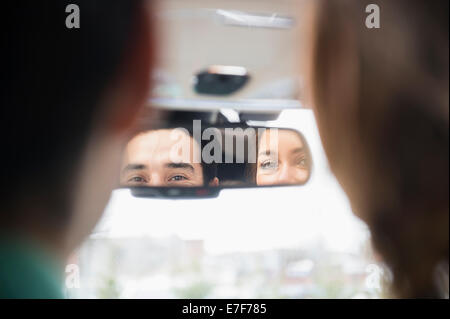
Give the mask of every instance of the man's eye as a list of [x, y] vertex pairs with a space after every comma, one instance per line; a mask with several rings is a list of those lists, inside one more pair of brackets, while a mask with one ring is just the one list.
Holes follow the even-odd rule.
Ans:
[[260, 167], [263, 169], [275, 169], [277, 168], [277, 164], [276, 162], [271, 160], [269, 160], [262, 162], [260, 165]]
[[179, 181], [186, 180], [188, 179], [184, 176], [180, 175], [176, 175], [174, 176], [170, 178], [169, 177], [169, 181]]
[[128, 182], [133, 183], [146, 183], [146, 181], [143, 177], [139, 176], [135, 176], [131, 177], [128, 181]]

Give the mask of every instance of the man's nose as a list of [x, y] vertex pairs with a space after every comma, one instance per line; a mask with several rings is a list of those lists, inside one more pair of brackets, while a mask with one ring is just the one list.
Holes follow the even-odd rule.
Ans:
[[147, 184], [150, 186], [157, 187], [164, 186], [164, 181], [160, 174], [156, 173], [152, 174], [151, 174], [149, 183]]

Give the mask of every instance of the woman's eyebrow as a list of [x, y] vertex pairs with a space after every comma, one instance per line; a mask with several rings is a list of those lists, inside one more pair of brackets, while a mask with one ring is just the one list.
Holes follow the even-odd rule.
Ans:
[[299, 153], [300, 153], [304, 152], [304, 148], [303, 147], [300, 147], [296, 148], [292, 150], [291, 151], [292, 154]]
[[263, 150], [265, 151], [261, 151], [258, 155], [258, 156], [262, 156], [264, 155], [269, 156], [273, 155], [271, 156], [276, 156], [277, 154], [277, 152], [275, 151], [267, 150]]
[[187, 163], [167, 163], [165, 166], [168, 168], [186, 169], [191, 170], [193, 172], [195, 171], [194, 167], [191, 164]]

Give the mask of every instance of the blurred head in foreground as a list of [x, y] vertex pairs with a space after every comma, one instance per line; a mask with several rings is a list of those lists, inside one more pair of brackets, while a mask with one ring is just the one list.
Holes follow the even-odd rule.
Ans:
[[[118, 176], [123, 146], [126, 142], [126, 133], [140, 110], [148, 93], [152, 57], [150, 20], [144, 1], [132, 0], [109, 1], [103, 0], [82, 0], [56, 1], [16, 1], [3, 4], [1, 24], [2, 35], [1, 62], [1, 134], [4, 138], [2, 145], [6, 155], [1, 158], [1, 179], [0, 236], [2, 240], [24, 240], [44, 249], [62, 260], [77, 246], [92, 229], [99, 218]], [[80, 28], [66, 28], [66, 19], [69, 15], [65, 8], [70, 4], [77, 4], [80, 10]]]
[[[436, 297], [448, 294], [449, 209], [449, 88], [448, 1], [381, 0], [377, 1], [345, 0], [320, 0], [313, 3], [307, 44], [306, 67], [309, 103], [313, 106], [322, 140], [331, 168], [351, 201], [354, 212], [369, 224], [375, 249], [380, 253], [392, 272], [394, 293], [400, 297]], [[380, 7], [380, 28], [367, 28], [365, 22], [367, 17], [366, 6], [373, 3]]]

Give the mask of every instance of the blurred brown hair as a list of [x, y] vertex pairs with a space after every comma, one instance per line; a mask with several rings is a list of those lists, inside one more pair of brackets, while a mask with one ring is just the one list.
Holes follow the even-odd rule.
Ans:
[[[310, 101], [313, 105], [322, 140], [331, 168], [350, 199], [354, 212], [369, 224], [375, 249], [380, 253], [392, 272], [394, 293], [399, 297], [437, 297], [448, 294], [449, 215], [449, 76], [448, 13], [449, 1], [386, 0], [374, 1], [352, 0], [318, 0], [313, 3], [313, 22], [310, 29], [306, 62]], [[380, 7], [380, 29], [366, 28], [366, 6], [373, 3]], [[437, 269], [444, 269], [447, 283], [443, 290], [436, 276]]]

